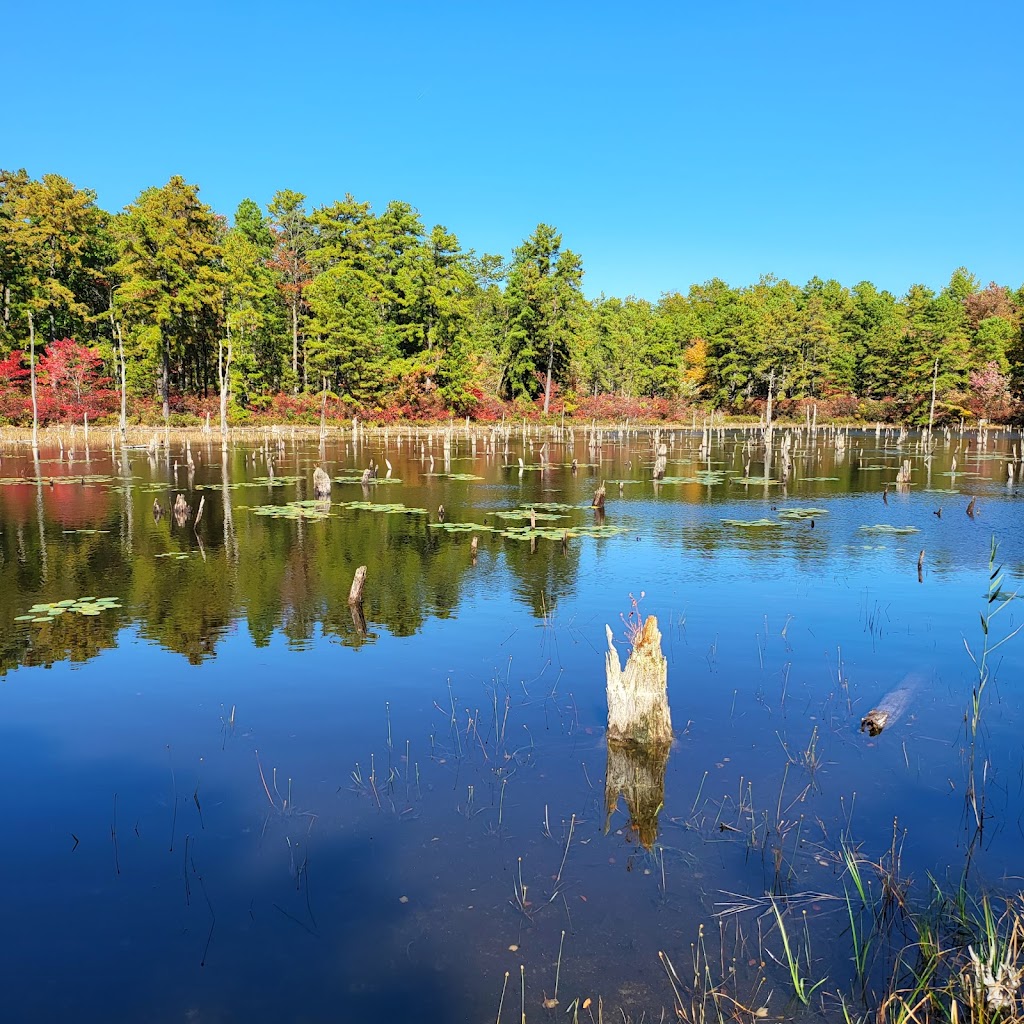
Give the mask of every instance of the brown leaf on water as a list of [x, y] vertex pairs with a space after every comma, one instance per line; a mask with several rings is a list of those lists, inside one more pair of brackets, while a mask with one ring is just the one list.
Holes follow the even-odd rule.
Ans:
[[584, 1001], [582, 1005], [582, 1009], [589, 1009], [592, 1002], [591, 998], [587, 997]]
[[551, 1009], [558, 1006], [558, 1000], [554, 998], [545, 998], [542, 1005], [547, 1009]]

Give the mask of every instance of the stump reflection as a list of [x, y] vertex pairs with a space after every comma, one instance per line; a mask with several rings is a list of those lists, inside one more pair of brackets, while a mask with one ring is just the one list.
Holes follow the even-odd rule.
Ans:
[[658, 833], [658, 816], [664, 804], [665, 777], [670, 749], [669, 743], [646, 746], [609, 740], [605, 789], [605, 835], [610, 829], [611, 819], [617, 807], [620, 796], [624, 797], [630, 820], [630, 828], [637, 834], [640, 843], [647, 851], [652, 848]]

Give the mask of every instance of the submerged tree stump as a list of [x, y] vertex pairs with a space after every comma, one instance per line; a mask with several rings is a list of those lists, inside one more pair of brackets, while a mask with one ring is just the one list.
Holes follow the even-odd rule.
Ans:
[[624, 670], [614, 645], [611, 627], [606, 625], [608, 648], [606, 655], [606, 682], [608, 706], [608, 742], [631, 743], [646, 746], [657, 744], [669, 745], [673, 739], [667, 692], [667, 661], [661, 651], [661, 636], [656, 619], [652, 614], [637, 632]]
[[598, 509], [603, 510], [605, 506], [606, 491], [605, 484], [602, 482], [601, 486], [595, 491], [592, 502], [592, 507]]
[[314, 498], [318, 500], [326, 499], [330, 497], [332, 483], [329, 475], [325, 472], [323, 468], [318, 466], [314, 471], [313, 476], [313, 484]]

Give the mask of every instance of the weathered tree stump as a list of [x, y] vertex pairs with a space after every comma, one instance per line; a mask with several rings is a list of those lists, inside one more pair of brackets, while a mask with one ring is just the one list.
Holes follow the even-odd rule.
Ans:
[[172, 511], [175, 522], [180, 527], [187, 521], [191, 513], [191, 509], [183, 494], [179, 492], [176, 497]]
[[593, 498], [591, 507], [603, 510], [605, 506], [606, 490], [604, 482], [601, 485], [595, 492]]
[[330, 477], [323, 468], [318, 466], [314, 471], [313, 476], [313, 486], [314, 498], [318, 500], [326, 499], [330, 497], [332, 483]]
[[367, 567], [364, 565], [357, 568], [350, 589], [348, 600], [349, 605], [362, 604]]
[[653, 615], [632, 636], [632, 648], [623, 669], [613, 641], [612, 629], [607, 627], [606, 679], [608, 704], [607, 761], [605, 796], [606, 833], [621, 795], [625, 797], [632, 827], [644, 848], [651, 849], [657, 837], [658, 814], [664, 802], [664, 780], [672, 738], [671, 720], [667, 696], [667, 662], [661, 650], [661, 635]]
[[164, 511], [158, 499], [154, 499], [152, 512], [155, 521], [159, 521], [163, 515]]
[[664, 478], [667, 466], [667, 446], [664, 444], [659, 444], [657, 450], [657, 457], [654, 466], [653, 475], [655, 480], [661, 480]]
[[667, 693], [667, 661], [661, 651], [661, 636], [655, 616], [650, 616], [636, 634], [624, 670], [614, 645], [612, 629], [607, 625], [606, 682], [608, 706], [608, 743], [632, 744], [648, 747], [655, 745], [671, 745], [672, 729]]
[[365, 486], [368, 485], [372, 478], [372, 473], [370, 469], [366, 468], [363, 472], [361, 478], [361, 484]]

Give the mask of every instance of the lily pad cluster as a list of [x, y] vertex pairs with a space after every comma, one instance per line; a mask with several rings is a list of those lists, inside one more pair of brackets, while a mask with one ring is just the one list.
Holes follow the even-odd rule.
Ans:
[[[402, 479], [394, 477], [371, 477], [365, 482], [376, 485], [385, 485], [402, 484]], [[344, 476], [337, 476], [332, 478], [333, 482], [340, 484], [363, 483], [362, 475], [346, 475]]]
[[330, 516], [330, 502], [311, 500], [290, 502], [282, 505], [267, 505], [250, 508], [251, 512], [255, 515], [273, 518], [300, 519], [316, 521], [325, 519]]
[[378, 503], [366, 501], [335, 502], [337, 507], [392, 514], [411, 514], [424, 515], [428, 514], [426, 509], [406, 506], [401, 503]]
[[34, 604], [29, 608], [28, 613], [15, 617], [15, 622], [43, 624], [51, 622], [68, 613], [91, 617], [100, 616], [104, 611], [121, 608], [120, 598], [114, 597], [97, 597], [89, 596], [76, 599], [67, 599], [56, 602]]
[[828, 514], [828, 510], [819, 508], [791, 508], [780, 510], [778, 514], [780, 519], [795, 520], [800, 520], [818, 518]]
[[755, 520], [721, 519], [722, 523], [725, 525], [743, 528], [759, 529], [766, 528], [778, 528], [781, 524], [774, 520], [764, 518]]

